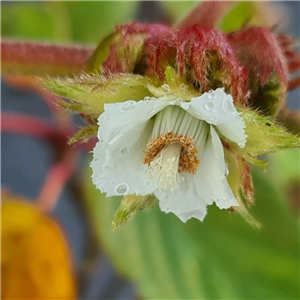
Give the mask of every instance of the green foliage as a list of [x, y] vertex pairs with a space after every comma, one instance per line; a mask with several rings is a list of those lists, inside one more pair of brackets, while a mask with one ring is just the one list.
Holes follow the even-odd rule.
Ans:
[[94, 43], [98, 42], [110, 32], [117, 25], [128, 22], [134, 18], [138, 2], [134, 1], [46, 1], [44, 2], [27, 2], [7, 3], [2, 6], [1, 13], [2, 36], [6, 37], [23, 38], [35, 40], [39, 39], [57, 41], [73, 41], [89, 43]]
[[128, 22], [134, 18], [138, 2], [134, 1], [63, 1], [64, 4], [69, 13], [70, 21], [72, 25], [72, 39], [76, 41], [87, 42], [98, 42], [113, 30], [113, 28], [117, 25]]
[[1, 9], [1, 33], [2, 37], [11, 37], [24, 39], [41, 40], [50, 40], [57, 41], [62, 40], [66, 41], [70, 39], [70, 26], [68, 22], [68, 14], [62, 2], [36, 2], [38, 3], [30, 2], [17, 2], [13, 3], [5, 3]]
[[256, 10], [256, 6], [255, 2], [251, 1], [238, 1], [232, 8], [220, 22], [219, 21], [218, 27], [222, 29], [223, 31], [228, 32], [236, 30], [251, 20], [251, 19], [255, 14]]
[[[271, 172], [270, 172], [272, 180], [281, 188], [285, 188], [292, 184], [296, 184], [300, 185], [300, 151], [283, 151], [285, 152], [280, 152], [270, 156], [269, 158], [270, 164]], [[276, 171], [280, 169], [280, 172]]]
[[75, 112], [90, 116], [96, 119], [103, 111], [105, 103], [121, 102], [128, 100], [140, 100], [147, 96], [152, 96], [147, 86], [153, 83], [150, 79], [139, 75], [129, 74], [112, 74], [105, 77], [98, 75], [91, 76], [91, 75], [84, 74], [79, 77], [71, 78], [53, 78], [49, 77], [45, 79], [40, 80], [47, 90], [55, 94], [69, 99], [71, 101], [59, 103], [64, 107], [69, 109]]
[[299, 299], [299, 228], [296, 220], [280, 197], [280, 193], [271, 185], [266, 176], [254, 171], [254, 182], [256, 189], [257, 204], [252, 210], [253, 215], [263, 224], [262, 229], [255, 230], [236, 214], [232, 214], [214, 207], [210, 207], [206, 219], [202, 222], [191, 220], [184, 224], [173, 215], [163, 213], [157, 208], [148, 213], [144, 212], [138, 214], [118, 232], [111, 232], [111, 222], [121, 199], [116, 197], [107, 199], [97, 191], [91, 183], [89, 170], [86, 177], [86, 192], [88, 209], [100, 243], [109, 255], [120, 272], [135, 282], [141, 295], [147, 299], [282, 299]]
[[194, 8], [200, 1], [161, 1], [160, 3], [162, 6], [164, 8], [171, 18], [171, 19], [175, 21], [175, 22], [181, 19], [190, 12], [190, 10]]

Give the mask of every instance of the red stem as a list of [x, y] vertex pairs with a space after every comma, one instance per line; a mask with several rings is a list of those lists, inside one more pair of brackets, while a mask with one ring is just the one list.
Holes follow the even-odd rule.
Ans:
[[[10, 113], [2, 112], [1, 115], [1, 131], [10, 133], [19, 134], [23, 134], [28, 135], [34, 137], [43, 138], [47, 140], [52, 141], [61, 146], [67, 146], [68, 137], [72, 136], [76, 131], [72, 129], [67, 129], [63, 127], [55, 127], [51, 124], [42, 120], [37, 117], [27, 116], [14, 113]], [[94, 141], [87, 143], [75, 145], [77, 149], [81, 149], [87, 151], [91, 151], [94, 145]]]
[[39, 76], [50, 75], [69, 75], [78, 74], [83, 70], [88, 59], [92, 52], [92, 48], [43, 44], [24, 42], [18, 42], [5, 40], [1, 42], [1, 51], [2, 73], [10, 74]]
[[20, 115], [20, 114], [2, 112], [1, 115], [1, 130], [6, 132], [23, 134], [35, 137], [40, 137], [48, 139], [52, 139], [57, 133], [55, 129], [52, 125], [36, 117]]
[[44, 182], [37, 200], [37, 205], [45, 212], [50, 212], [53, 210], [59, 199], [59, 197], [67, 181], [71, 177], [75, 170], [76, 166], [77, 156], [74, 151], [67, 151], [64, 158], [53, 166], [51, 168], [48, 173]]

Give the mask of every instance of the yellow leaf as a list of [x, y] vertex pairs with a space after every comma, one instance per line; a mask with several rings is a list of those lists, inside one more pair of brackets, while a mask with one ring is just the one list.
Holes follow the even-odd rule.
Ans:
[[2, 237], [1, 250], [2, 254], [1, 259], [1, 282], [2, 290], [1, 295], [3, 299], [76, 299], [76, 288], [74, 275], [72, 271], [72, 264], [70, 251], [63, 233], [58, 223], [23, 198], [10, 195], [4, 195], [1, 211], [2, 220], [1, 233]]

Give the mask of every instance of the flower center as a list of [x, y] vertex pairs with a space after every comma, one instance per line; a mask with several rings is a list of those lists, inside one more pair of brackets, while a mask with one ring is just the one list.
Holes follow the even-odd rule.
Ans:
[[179, 162], [180, 158], [180, 155], [182, 147], [180, 143], [175, 143], [173, 144], [165, 145], [163, 149], [159, 153], [149, 164], [148, 174], [150, 179], [158, 178], [158, 183], [159, 189], [169, 189], [172, 191], [179, 188], [179, 183], [185, 179], [179, 176], [178, 169]]
[[169, 106], [156, 115], [153, 130], [147, 148], [144, 152], [145, 153], [144, 164], [149, 165], [148, 173], [150, 179], [158, 178], [159, 189], [170, 189], [171, 191], [179, 188], [179, 184], [185, 179], [178, 174], [184, 171], [195, 175], [199, 164], [199, 156], [204, 148], [208, 134], [208, 124], [204, 121], [198, 120], [178, 106]]

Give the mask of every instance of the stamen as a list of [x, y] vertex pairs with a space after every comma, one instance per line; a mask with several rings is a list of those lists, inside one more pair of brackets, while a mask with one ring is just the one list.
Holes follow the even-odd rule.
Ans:
[[178, 173], [184, 172], [188, 172], [194, 174], [196, 173], [197, 168], [199, 164], [199, 160], [197, 157], [197, 150], [194, 144], [194, 140], [191, 136], [186, 138], [182, 135], [174, 135], [173, 132], [168, 132], [170, 133], [164, 134], [152, 141], [152, 142], [148, 143], [147, 148], [144, 152], [145, 153], [145, 157], [143, 162], [149, 166], [151, 163], [158, 155], [167, 145], [175, 144], [176, 143], [181, 145], [180, 157], [178, 169]]
[[145, 157], [143, 163], [149, 165], [148, 174], [150, 179], [158, 178], [159, 189], [169, 189], [173, 190], [179, 188], [179, 184], [184, 178], [178, 174], [185, 172], [195, 174], [199, 165], [199, 158], [204, 148], [207, 138], [209, 130], [207, 123], [197, 119], [178, 106], [169, 106], [157, 114], [154, 121], [154, 125], [150, 140], [145, 151]]
[[185, 179], [179, 175], [178, 170], [180, 155], [182, 147], [180, 143], [170, 144], [165, 146], [154, 159], [150, 162], [148, 170], [149, 179], [153, 179], [157, 178], [158, 182], [159, 190], [166, 189], [173, 191], [176, 189], [179, 189], [179, 184]]

